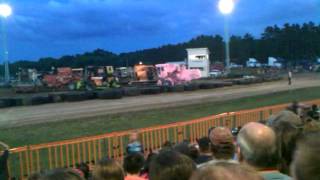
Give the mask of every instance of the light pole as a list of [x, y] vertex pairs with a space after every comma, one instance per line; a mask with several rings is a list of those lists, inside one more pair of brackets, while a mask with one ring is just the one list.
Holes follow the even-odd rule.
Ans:
[[228, 15], [229, 15], [233, 12], [234, 8], [235, 5], [234, 0], [220, 0], [218, 4], [219, 11], [225, 16], [224, 23], [225, 48], [225, 54], [226, 58], [225, 60], [226, 68], [225, 68], [227, 75], [230, 71], [230, 47], [229, 43], [230, 39], [229, 34]]
[[3, 47], [3, 55], [5, 70], [5, 83], [10, 83], [10, 77], [9, 64], [8, 55], [7, 42], [6, 25], [6, 21], [5, 23], [6, 18], [7, 18], [12, 14], [12, 10], [10, 6], [7, 4], [0, 4], [0, 16], [2, 23], [2, 37], [3, 43], [2, 41]]

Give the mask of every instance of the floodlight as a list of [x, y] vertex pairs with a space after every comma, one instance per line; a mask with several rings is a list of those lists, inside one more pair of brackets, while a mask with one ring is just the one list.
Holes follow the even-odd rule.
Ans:
[[5, 18], [6, 18], [12, 14], [12, 8], [7, 4], [0, 4], [0, 16], [4, 17]]
[[218, 7], [221, 13], [225, 15], [231, 14], [233, 12], [234, 8], [235, 5], [234, 0], [220, 0], [218, 4]]

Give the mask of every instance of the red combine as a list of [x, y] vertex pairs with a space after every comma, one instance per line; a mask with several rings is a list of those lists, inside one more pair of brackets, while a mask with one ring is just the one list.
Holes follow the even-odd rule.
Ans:
[[83, 76], [83, 69], [73, 69], [68, 67], [64, 67], [62, 68], [58, 68], [57, 70], [57, 74], [53, 74], [45, 75], [43, 79], [44, 84], [48, 87], [51, 88], [61, 89], [65, 88], [74, 83], [81, 80]]

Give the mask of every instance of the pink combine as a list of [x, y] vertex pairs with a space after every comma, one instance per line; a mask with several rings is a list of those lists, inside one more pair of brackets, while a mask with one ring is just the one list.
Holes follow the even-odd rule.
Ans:
[[201, 77], [201, 73], [200, 70], [196, 69], [187, 69], [185, 65], [171, 64], [157, 64], [156, 66], [158, 74], [159, 79], [158, 81], [158, 85], [167, 85], [172, 86], [180, 84], [185, 84], [190, 82], [195, 79], [199, 79]]

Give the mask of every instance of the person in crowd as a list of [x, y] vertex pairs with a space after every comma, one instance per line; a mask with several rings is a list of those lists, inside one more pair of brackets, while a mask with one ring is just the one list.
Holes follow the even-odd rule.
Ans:
[[89, 164], [88, 166], [89, 163], [85, 163], [83, 162], [79, 164], [76, 166], [76, 169], [80, 171], [83, 175], [85, 178], [86, 179], [88, 179], [90, 174]]
[[308, 116], [315, 120], [319, 121], [320, 120], [319, 115], [320, 117], [320, 111], [317, 105], [315, 104], [313, 104], [310, 111], [308, 112]]
[[320, 131], [316, 132], [310, 133], [303, 137], [297, 144], [297, 148], [294, 155], [294, 158], [291, 169], [292, 169], [292, 174], [295, 180], [319, 180], [320, 178], [320, 172], [319, 174], [320, 166], [320, 138], [319, 140], [320, 135]]
[[39, 180], [41, 176], [41, 173], [34, 173], [32, 174], [26, 179], [31, 180]]
[[189, 156], [194, 162], [200, 155], [198, 144], [190, 144], [189, 146], [190, 152], [190, 156]]
[[193, 175], [190, 180], [263, 180], [263, 179], [258, 172], [254, 169], [250, 167], [245, 165], [221, 161], [215, 164], [210, 166], [206, 166], [197, 170]]
[[162, 146], [162, 149], [165, 149], [172, 150], [173, 146], [173, 143], [170, 141], [165, 141]]
[[0, 145], [4, 150], [2, 154], [1, 156], [0, 154], [0, 179], [1, 179], [5, 180], [9, 178], [7, 163], [9, 156], [9, 149], [10, 149], [8, 145], [3, 142], [0, 141]]
[[210, 144], [213, 157], [216, 160], [232, 160], [234, 157], [235, 152], [235, 148], [233, 140], [233, 136], [230, 130], [231, 129], [229, 129], [225, 127], [217, 127], [211, 131], [209, 137], [211, 144]]
[[273, 116], [267, 121], [267, 125], [272, 128], [275, 132], [277, 137], [277, 144], [280, 156], [280, 171], [286, 174], [290, 174], [289, 171], [289, 167], [292, 161], [292, 157], [295, 149], [296, 147], [296, 143], [298, 139], [302, 134], [303, 132], [304, 124], [300, 117], [294, 113], [290, 111], [285, 110]]
[[197, 159], [195, 159], [196, 164], [200, 164], [205, 163], [211, 160], [212, 160], [212, 153], [210, 149], [210, 139], [207, 137], [202, 137], [204, 138], [200, 138], [197, 142], [199, 146], [199, 153], [200, 153]]
[[[72, 169], [69, 169], [65, 168], [63, 169], [57, 169], [51, 170], [39, 175], [37, 178], [39, 179], [37, 180], [85, 180], [85, 178], [83, 177], [77, 172]], [[37, 177], [32, 177], [35, 178]]]
[[125, 179], [126, 180], [144, 180], [144, 178], [140, 177], [140, 173], [143, 167], [145, 162], [144, 157], [141, 153], [132, 153], [128, 155], [124, 158], [124, 161], [123, 166], [126, 174]]
[[193, 161], [187, 156], [175, 151], [169, 150], [161, 152], [153, 158], [150, 165], [149, 174], [149, 179], [152, 180], [189, 180], [193, 172], [196, 168], [196, 167]]
[[188, 142], [183, 142], [176, 144], [173, 146], [173, 150], [185, 155], [189, 157], [190, 157], [190, 153], [191, 154], [189, 146], [191, 144]]
[[156, 156], [156, 154], [152, 152], [149, 153], [143, 168], [141, 172], [140, 178], [141, 177], [145, 179], [149, 179], [149, 172], [151, 160]]
[[105, 158], [101, 160], [96, 164], [94, 169], [92, 173], [92, 180], [124, 180], [125, 175], [122, 167], [117, 161], [107, 158]]
[[265, 125], [256, 122], [252, 122], [245, 125], [241, 130], [238, 135], [237, 140], [239, 153], [238, 151], [238, 158], [241, 163], [247, 164], [257, 169], [264, 178], [266, 180], [271, 180], [275, 179], [280, 180], [284, 180], [291, 179], [290, 177], [284, 174], [280, 173], [278, 169], [277, 169], [279, 157], [277, 146], [277, 139], [275, 132], [269, 127]]
[[183, 142], [176, 144], [173, 148], [173, 150], [185, 155], [189, 157], [193, 160], [195, 160], [197, 157], [198, 159], [199, 153], [198, 149], [195, 144], [192, 144], [188, 141], [183, 141]]
[[230, 129], [229, 129], [225, 127], [215, 127], [215, 128], [211, 130], [209, 135], [210, 143], [210, 147], [212, 154], [212, 160], [202, 164], [199, 164], [198, 167], [200, 167], [209, 165], [214, 164], [220, 161], [229, 161], [233, 163], [238, 163], [234, 160], [235, 152], [235, 146], [233, 140], [234, 139]]
[[134, 153], [143, 153], [144, 151], [143, 147], [140, 141], [139, 140], [139, 133], [136, 131], [132, 132], [129, 136], [129, 144], [127, 146], [126, 151], [127, 149], [127, 154]]

